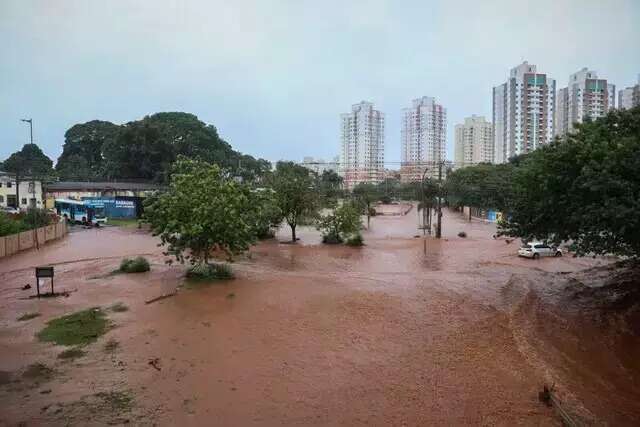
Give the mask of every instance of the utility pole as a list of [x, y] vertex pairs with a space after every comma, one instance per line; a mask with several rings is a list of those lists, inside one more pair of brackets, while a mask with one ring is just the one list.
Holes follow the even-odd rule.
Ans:
[[423, 240], [423, 249], [425, 256], [426, 254], [427, 245], [426, 240], [426, 214], [425, 216], [426, 211], [425, 194], [424, 181], [429, 167], [425, 167], [425, 169], [422, 175], [421, 183], [422, 195], [422, 218]]
[[436, 238], [441, 239], [441, 225], [442, 213], [441, 209], [442, 183], [442, 167], [444, 163], [442, 160], [438, 164], [438, 189], [437, 212], [437, 219]]
[[[16, 206], [19, 211], [20, 209], [20, 196], [19, 192], [20, 180], [20, 171], [16, 171]], [[30, 143], [33, 144], [33, 122], [32, 118], [29, 119], [21, 119], [22, 123], [23, 122], [29, 123], [30, 131]], [[35, 181], [33, 181], [33, 171], [31, 172], [32, 178], [32, 183], [34, 194], [35, 199]]]

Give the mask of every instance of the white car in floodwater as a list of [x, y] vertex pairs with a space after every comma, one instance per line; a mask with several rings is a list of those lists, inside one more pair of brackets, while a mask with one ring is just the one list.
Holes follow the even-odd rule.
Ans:
[[544, 243], [540, 242], [529, 242], [520, 247], [518, 251], [518, 255], [524, 257], [536, 259], [541, 258], [539, 257], [553, 256], [557, 257], [562, 256], [562, 250], [559, 248], [550, 246]]

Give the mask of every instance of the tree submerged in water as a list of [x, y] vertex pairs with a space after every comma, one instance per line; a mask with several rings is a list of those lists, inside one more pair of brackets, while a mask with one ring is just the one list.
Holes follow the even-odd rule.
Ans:
[[218, 166], [200, 161], [179, 158], [174, 166], [168, 191], [154, 196], [145, 205], [145, 217], [155, 235], [159, 236], [163, 245], [167, 246], [166, 254], [174, 256], [181, 264], [188, 260], [192, 265], [209, 263], [215, 251], [223, 252], [229, 260], [235, 255], [246, 251], [255, 240], [257, 231], [254, 219], [259, 212], [260, 206], [255, 203], [250, 188], [227, 177]]

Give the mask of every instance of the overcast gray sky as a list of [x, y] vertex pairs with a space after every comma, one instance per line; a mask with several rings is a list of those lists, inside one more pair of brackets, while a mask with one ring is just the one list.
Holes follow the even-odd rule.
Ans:
[[339, 151], [339, 115], [361, 99], [371, 101], [386, 114], [386, 161], [400, 160], [400, 110], [421, 95], [433, 96], [448, 109], [448, 158], [453, 156], [453, 126], [473, 113], [491, 117], [491, 88], [507, 79], [509, 69], [526, 59], [565, 86], [569, 75], [586, 65], [621, 88], [636, 83], [640, 69], [640, 0], [539, 0], [429, 1], [341, 0], [305, 1], [167, 1], [52, 1], [0, 0], [0, 160], [28, 142], [28, 127], [18, 119], [33, 117], [35, 141], [54, 161], [61, 152], [65, 131], [74, 124], [96, 119], [122, 123], [161, 111], [187, 111], [216, 126], [222, 136], [240, 151], [272, 160], [284, 159], [299, 160], [305, 155], [330, 159]]

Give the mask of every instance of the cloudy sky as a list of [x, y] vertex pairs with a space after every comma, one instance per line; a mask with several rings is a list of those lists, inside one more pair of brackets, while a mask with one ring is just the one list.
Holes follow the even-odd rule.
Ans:
[[271, 160], [285, 159], [300, 160], [304, 155], [330, 159], [339, 151], [339, 115], [361, 99], [371, 101], [386, 114], [386, 161], [400, 160], [400, 110], [418, 96], [433, 96], [448, 109], [448, 157], [453, 155], [453, 126], [471, 113], [491, 117], [491, 87], [504, 81], [510, 68], [526, 59], [565, 86], [570, 74], [586, 65], [621, 88], [636, 83], [640, 69], [640, 0], [483, 0], [430, 0], [216, 1], [162, 0], [134, 1], [50, 1], [0, 0], [0, 160], [28, 142], [28, 127], [18, 119], [28, 117], [34, 118], [34, 139], [54, 161], [61, 152], [65, 131], [74, 124], [99, 119], [122, 123], [159, 111], [187, 111], [216, 126], [224, 138], [239, 150]]

